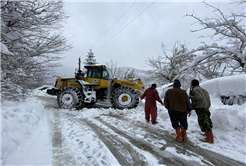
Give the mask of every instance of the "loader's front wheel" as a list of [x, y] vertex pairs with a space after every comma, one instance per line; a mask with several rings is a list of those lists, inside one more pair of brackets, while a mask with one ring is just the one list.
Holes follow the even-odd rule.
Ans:
[[123, 109], [128, 108], [126, 109], [131, 109], [137, 107], [139, 102], [139, 97], [137, 93], [131, 88], [122, 86], [114, 90], [111, 94], [111, 103], [113, 107], [114, 108]]
[[57, 98], [57, 101], [60, 108], [64, 109], [68, 109], [72, 108], [81, 109], [83, 108], [83, 96], [81, 90], [77, 88], [73, 87], [64, 87], [66, 88], [62, 89]]

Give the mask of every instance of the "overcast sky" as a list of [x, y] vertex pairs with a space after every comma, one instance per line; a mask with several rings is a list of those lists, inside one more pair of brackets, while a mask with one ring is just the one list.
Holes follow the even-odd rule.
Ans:
[[[184, 17], [185, 15], [194, 13], [203, 18], [213, 16], [211, 8], [206, 8], [204, 4], [197, 0], [189, 1], [163, 1], [158, 0], [154, 1], [134, 1], [136, 0], [120, 1], [115, 0], [98, 2], [99, 1], [65, 1], [65, 9], [70, 17], [66, 20], [66, 24], [64, 32], [73, 46], [72, 50], [64, 54], [67, 57], [62, 60], [62, 65], [65, 67], [70, 67], [73, 72], [78, 66], [78, 59], [80, 56], [83, 62], [86, 57], [87, 53], [91, 48], [94, 53], [96, 59], [100, 64], [112, 60], [117, 61], [118, 66], [128, 66], [143, 69], [147, 68], [146, 61], [148, 58], [155, 57], [162, 54], [161, 44], [165, 43], [170, 50], [176, 41], [184, 42], [187, 43], [190, 49], [198, 47], [204, 39], [198, 39], [197, 37], [203, 34], [190, 32], [190, 29], [194, 29], [201, 26], [194, 24], [195, 20], [190, 17]], [[207, 2], [217, 7], [219, 6], [223, 11], [228, 12], [228, 6], [224, 6], [229, 1], [220, 1], [212, 2], [211, 0]]]

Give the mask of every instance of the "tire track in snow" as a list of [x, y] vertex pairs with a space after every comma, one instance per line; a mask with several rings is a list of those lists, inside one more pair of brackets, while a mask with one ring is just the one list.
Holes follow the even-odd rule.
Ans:
[[[101, 140], [108, 148], [118, 161], [120, 164], [125, 165], [148, 165], [144, 159], [143, 155], [138, 153], [132, 146], [133, 145], [125, 141], [121, 138], [113, 137], [108, 131], [104, 130], [95, 124], [90, 121], [83, 119], [83, 120], [98, 136]], [[64, 164], [64, 157], [68, 158], [63, 154], [62, 139], [61, 130], [59, 127], [61, 122], [58, 120], [60, 119], [59, 114], [61, 113], [56, 111], [58, 110], [54, 110], [54, 116], [56, 120], [54, 124], [53, 145], [53, 165], [62, 165], [63, 162]], [[164, 160], [158, 163], [163, 164], [170, 165], [170, 163], [177, 165], [179, 159], [177, 158], [172, 161], [168, 161], [170, 160], [170, 156], [168, 156], [164, 159], [160, 156], [156, 152], [152, 150], [153, 148], [151, 144], [149, 146], [145, 146], [140, 140], [135, 140], [135, 139], [125, 135], [123, 133], [119, 134], [119, 135], [131, 140], [130, 142], [133, 143], [134, 146], [147, 152], [155, 156], [159, 159], [161, 158]], [[131, 156], [133, 162], [129, 161], [129, 158], [126, 157], [126, 153], [123, 153], [118, 150], [120, 148], [126, 149]], [[119, 145], [112, 144], [112, 141], [113, 142], [118, 142], [123, 146], [116, 148], [114, 147]], [[49, 108], [50, 105], [53, 109], [55, 105], [51, 104], [50, 101], [45, 101], [49, 103], [46, 103]], [[103, 123], [101, 124], [103, 124], [109, 128], [108, 126]], [[138, 146], [134, 145], [138, 143]], [[41, 99], [44, 100], [44, 98]], [[83, 125], [85, 124], [80, 124]]]
[[86, 124], [96, 133], [101, 140], [107, 147], [115, 157], [121, 165], [127, 166], [131, 166], [131, 165], [124, 157], [114, 146], [102, 133], [102, 131], [100, 131], [98, 126], [94, 124], [89, 121], [85, 120]]
[[172, 165], [190, 165], [190, 166], [194, 165], [194, 166], [198, 164], [194, 162], [193, 164], [192, 164], [186, 161], [181, 160], [180, 158], [169, 153], [166, 153], [154, 145], [144, 140], [140, 139], [139, 139], [136, 137], [130, 136], [130, 134], [117, 128], [108, 123], [104, 122], [102, 119], [98, 118], [99, 121], [112, 130], [122, 137], [126, 138], [132, 145], [140, 149], [150, 153], [156, 157], [159, 161], [159, 164]]
[[52, 113], [51, 111], [50, 114], [53, 114], [53, 121], [49, 116], [49, 123], [51, 126], [51, 131], [53, 131], [52, 136], [52, 165], [57, 166], [61, 166], [65, 162], [61, 162], [64, 160], [64, 156], [62, 144], [61, 124], [60, 120], [60, 116], [58, 112], [53, 108], [58, 108], [55, 98], [51, 97], [38, 96], [34, 96], [37, 97], [42, 101], [44, 102], [44, 107], [47, 109], [52, 109]]
[[[137, 123], [132, 121], [131, 119], [124, 118], [123, 116], [110, 114], [110, 115], [103, 114], [101, 115], [107, 116], [118, 119], [122, 121], [122, 120], [140, 128], [145, 131], [149, 133], [148, 136], [157, 139], [162, 139], [166, 141], [166, 145], [165, 145], [161, 148], [161, 152], [162, 151], [169, 147], [174, 147], [177, 149], [178, 153], [180, 153], [184, 155], [195, 156], [193, 157], [201, 158], [201, 162], [202, 162], [207, 165], [229, 166], [233, 165], [234, 166], [244, 166], [244, 164], [234, 160], [228, 158], [214, 152], [204, 149], [198, 147], [188, 140], [187, 141], [186, 143], [180, 143], [173, 140], [172, 136], [170, 136], [170, 133], [162, 129], [158, 126], [154, 126], [151, 124], [138, 121]], [[115, 127], [110, 125], [105, 122], [104, 122], [109, 128], [113, 128], [117, 130], [119, 130]], [[100, 121], [104, 121], [101, 118]]]
[[60, 112], [56, 110], [51, 110], [53, 114], [54, 118], [53, 122], [49, 122], [53, 125], [52, 128], [53, 133], [52, 134], [52, 165], [56, 166], [71, 165], [77, 165], [76, 161], [75, 161], [72, 153], [70, 153], [69, 149], [63, 146], [64, 143], [63, 136], [61, 128], [62, 128], [61, 121]]
[[[153, 126], [152, 129], [150, 126], [150, 131], [154, 133], [160, 138], [164, 139], [167, 143], [167, 146], [174, 146], [179, 152], [180, 153], [185, 154], [183, 155], [187, 154], [198, 157], [203, 157], [202, 162], [207, 165], [211, 165], [212, 164], [218, 166], [244, 166], [244, 164], [226, 157], [214, 152], [199, 147], [194, 145], [191, 141], [187, 140], [187, 142], [185, 143], [181, 143], [181, 144], [173, 140], [172, 136], [166, 131], [157, 126], [156, 129], [153, 130]], [[141, 127], [141, 124], [138, 124], [138, 127]]]
[[[36, 96], [37, 97], [42, 101], [44, 102], [44, 107], [47, 109], [53, 109], [51, 114], [53, 114], [54, 119], [53, 123], [51, 119], [49, 119], [49, 122], [51, 126], [51, 130], [53, 131], [52, 138], [52, 165], [59, 166], [66, 164], [64, 165], [75, 165], [84, 163], [80, 161], [85, 159], [81, 158], [82, 156], [77, 159], [79, 161], [74, 161], [74, 159], [71, 155], [65, 154], [70, 150], [68, 149], [63, 149], [67, 146], [63, 147], [62, 145], [63, 141], [62, 139], [61, 126], [60, 115], [63, 116], [59, 110], [59, 108], [55, 99], [50, 97]], [[123, 165], [129, 166], [131, 165], [124, 157], [114, 146], [109, 140], [105, 139], [103, 135], [98, 130], [94, 130], [99, 126], [95, 127], [91, 127], [94, 125], [90, 123], [89, 123], [91, 125], [86, 125], [86, 126], [90, 128], [98, 135], [100, 139], [108, 148], [116, 158], [119, 162], [119, 163]], [[70, 121], [76, 122], [81, 125], [85, 125], [85, 123], [83, 123], [83, 121], [78, 120], [75, 116], [71, 114], [67, 114], [67, 119]], [[98, 165], [99, 163], [94, 162], [96, 161], [90, 161], [94, 158], [92, 156], [88, 156], [86, 160], [89, 160], [90, 164], [94, 165]], [[82, 142], [80, 141], [78, 146], [83, 149], [83, 140]], [[104, 165], [108, 164], [103, 161], [102, 160], [100, 164]], [[88, 150], [89, 147], [88, 144], [86, 148], [85, 146], [85, 150]], [[71, 161], [66, 161], [66, 159], [70, 160]], [[70, 137], [70, 135], [67, 136]], [[72, 118], [73, 120], [70, 119]]]
[[101, 126], [102, 124], [100, 123], [100, 127], [98, 124], [91, 122], [97, 120], [93, 118], [89, 120], [87, 119], [75, 117], [75, 116], [71, 114], [69, 115], [70, 117], [68, 118], [73, 118], [73, 122], [75, 123], [75, 121], [84, 126], [88, 126], [99, 138], [115, 157], [121, 165], [140, 165], [145, 166], [143, 165], [148, 165], [150, 164], [146, 163], [146, 158], [140, 153], [135, 150], [132, 146], [133, 145], [129, 143], [116, 135], [116, 134], [104, 129], [103, 128], [104, 127], [105, 128], [104, 124], [103, 127]]
[[67, 113], [65, 114], [61, 112], [63, 127], [63, 128], [62, 132], [64, 137], [63, 141], [64, 147], [68, 149], [69, 152], [73, 155], [74, 159], [77, 163], [72, 165], [89, 165], [93, 166], [104, 165], [109, 165], [107, 162], [107, 158], [108, 158], [105, 153], [108, 153], [103, 150], [103, 149], [108, 148], [105, 145], [94, 131], [85, 122], [80, 119], [75, 115]]
[[[195, 147], [193, 143], [188, 140], [186, 143], [179, 143], [175, 142], [168, 132], [162, 129], [158, 126], [154, 126], [141, 122], [135, 122], [133, 125], [151, 134], [147, 135], [152, 138], [163, 139], [166, 141], [166, 145], [159, 149], [159, 153], [156, 152], [154, 150], [154, 154], [157, 156], [168, 147], [175, 147], [179, 153], [184, 155], [193, 156], [197, 158], [200, 158], [202, 162], [206, 165], [223, 165], [227, 166], [231, 165], [240, 166], [244, 164], [225, 157], [213, 152], [197, 147]], [[134, 137], [130, 136], [123, 131], [118, 130], [117, 128], [99, 119], [100, 122], [117, 133], [118, 132], [120, 136], [127, 138], [133, 145], [142, 149], [140, 145], [143, 145], [146, 151], [152, 153], [153, 151], [153, 145], [147, 142], [142, 142]], [[123, 144], [124, 148], [128, 150], [134, 160], [134, 163], [142, 163], [140, 165], [144, 165], [144, 160], [141, 160], [138, 153], [131, 147], [131, 145], [120, 139], [118, 139], [107, 136], [107, 132], [102, 132], [101, 129], [98, 131], [103, 133], [102, 137], [107, 137], [107, 141], [110, 142], [105, 146], [116, 146], [111, 143], [117, 141]], [[61, 163], [56, 161], [60, 157], [58, 153], [62, 154], [62, 147], [59, 139], [53, 138], [53, 152], [54, 163], [51, 165], [61, 165]], [[42, 100], [48, 103], [48, 108], [56, 108], [57, 103], [50, 101], [46, 100], [48, 98], [37, 96]], [[128, 119], [118, 115], [103, 115], [108, 116], [119, 119], [121, 121], [126, 121], [129, 123], [133, 123], [131, 119]], [[101, 127], [94, 124], [94, 127], [92, 122], [91, 127], [90, 122], [87, 124], [90, 128], [99, 128]], [[177, 162], [169, 161], [170, 162], [164, 161], [159, 162], [162, 163], [166, 163], [167, 166], [169, 162], [173, 163], [171, 165], [177, 165]], [[54, 135], [57, 135], [58, 138], [62, 138], [61, 137], [59, 132], [54, 132]], [[111, 150], [113, 154], [120, 153], [116, 148], [116, 151]], [[193, 163], [189, 163], [186, 165], [197, 165], [199, 164]], [[123, 158], [125, 157], [125, 154], [122, 154]], [[140, 143], [134, 144], [139, 141]], [[54, 126], [58, 126], [55, 123]], [[130, 165], [132, 164], [127, 161]], [[59, 128], [56, 129], [59, 131]], [[145, 143], [148, 145], [144, 145]]]
[[54, 120], [53, 127], [52, 144], [52, 165], [58, 166], [63, 164], [61, 163], [59, 162], [61, 162], [63, 157], [62, 142], [62, 138], [60, 124], [61, 126], [59, 115], [57, 112], [54, 112]]
[[[50, 111], [49, 114], [52, 115], [53, 119], [53, 121], [50, 115], [48, 118], [48, 122], [51, 127], [52, 149], [52, 165], [56, 166], [71, 165], [76, 165], [76, 163], [73, 159], [73, 157], [71, 154], [67, 153], [69, 149], [65, 149], [62, 143], [63, 143], [62, 136], [61, 127], [60, 114], [59, 109], [57, 103], [52, 102], [55, 101], [54, 98], [48, 98], [50, 99], [39, 97], [41, 96], [36, 96], [39, 98], [43, 101], [45, 102], [44, 107]], [[58, 109], [53, 109], [56, 108]]]

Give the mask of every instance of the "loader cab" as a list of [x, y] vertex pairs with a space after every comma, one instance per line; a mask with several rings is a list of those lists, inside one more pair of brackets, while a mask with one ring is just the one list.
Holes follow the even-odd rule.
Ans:
[[105, 66], [103, 65], [96, 65], [94, 66], [84, 66], [87, 70], [87, 76], [83, 78], [83, 80], [91, 84], [95, 84], [94, 90], [96, 91], [96, 95], [97, 99], [106, 99], [111, 91], [111, 86], [112, 78], [110, 70]]
[[110, 71], [106, 66], [102, 65], [103, 66], [85, 66], [85, 67], [87, 70], [87, 78], [92, 78], [101, 79], [108, 80], [112, 80], [111, 72]]

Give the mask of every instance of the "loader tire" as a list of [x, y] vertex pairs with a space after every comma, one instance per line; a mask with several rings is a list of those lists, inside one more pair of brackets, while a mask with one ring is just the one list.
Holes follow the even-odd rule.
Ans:
[[114, 90], [111, 94], [111, 103], [113, 107], [113, 108], [122, 109], [131, 109], [137, 107], [139, 102], [139, 97], [135, 90], [134, 90], [131, 88], [122, 86]]
[[76, 108], [78, 111], [78, 109], [82, 109], [84, 105], [84, 98], [82, 93], [80, 89], [73, 87], [64, 87], [66, 88], [62, 89], [57, 98], [57, 102], [60, 108], [65, 109]]

